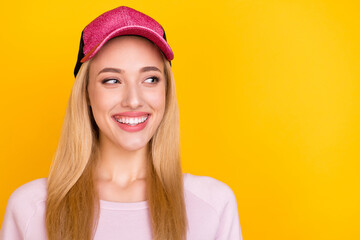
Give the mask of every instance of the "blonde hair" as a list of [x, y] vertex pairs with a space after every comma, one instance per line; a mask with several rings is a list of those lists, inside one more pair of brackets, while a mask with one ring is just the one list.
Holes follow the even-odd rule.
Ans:
[[[48, 178], [46, 209], [46, 227], [49, 240], [64, 240], [81, 239], [88, 240], [92, 239], [95, 233], [99, 216], [99, 198], [94, 184], [93, 175], [94, 163], [98, 157], [99, 131], [92, 115], [91, 109], [88, 104], [87, 86], [89, 79], [89, 66], [91, 60], [83, 63], [76, 77], [67, 107], [59, 143], [53, 160]], [[148, 158], [149, 162], [147, 172], [148, 177], [147, 194], [154, 240], [181, 240], [186, 239], [187, 221], [184, 197], [183, 180], [180, 159], [180, 136], [179, 115], [174, 78], [168, 61], [164, 57], [166, 83], [166, 103], [164, 116], [158, 128], [149, 143], [149, 153]]]

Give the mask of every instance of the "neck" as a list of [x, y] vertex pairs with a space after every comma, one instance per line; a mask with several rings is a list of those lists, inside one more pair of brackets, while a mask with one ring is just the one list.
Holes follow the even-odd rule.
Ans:
[[129, 151], [120, 147], [112, 142], [105, 138], [100, 138], [99, 147], [99, 157], [97, 160], [95, 168], [95, 178], [102, 181], [111, 182], [121, 185], [125, 185], [139, 179], [146, 179], [146, 170], [148, 158], [148, 144], [144, 147], [140, 149], [133, 151]]

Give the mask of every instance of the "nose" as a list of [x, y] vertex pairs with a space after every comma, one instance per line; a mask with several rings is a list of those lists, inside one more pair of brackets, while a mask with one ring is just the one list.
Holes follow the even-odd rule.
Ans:
[[125, 87], [123, 92], [122, 95], [123, 95], [121, 103], [122, 107], [126, 108], [135, 109], [142, 107], [143, 103], [140, 89], [136, 85], [130, 84]]

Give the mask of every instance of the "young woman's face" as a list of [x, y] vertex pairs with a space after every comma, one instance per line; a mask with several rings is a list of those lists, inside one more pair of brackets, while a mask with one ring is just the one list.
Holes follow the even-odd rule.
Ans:
[[155, 45], [143, 38], [135, 36], [122, 36], [113, 39], [106, 43], [93, 59], [90, 65], [88, 91], [89, 98], [94, 118], [99, 128], [100, 134], [100, 141], [105, 141], [105, 143], [113, 144], [128, 151], [133, 151], [145, 147], [154, 134], [160, 123], [163, 117], [165, 108], [165, 87], [166, 83], [163, 59], [159, 49]]

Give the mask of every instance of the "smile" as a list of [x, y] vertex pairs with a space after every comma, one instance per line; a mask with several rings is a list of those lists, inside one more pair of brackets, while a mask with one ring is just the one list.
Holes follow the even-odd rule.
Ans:
[[147, 120], [149, 115], [145, 115], [147, 116], [137, 117], [127, 117], [115, 116], [114, 119], [118, 122], [124, 124], [130, 125], [131, 126], [135, 126], [146, 121]]
[[127, 113], [117, 114], [112, 116], [113, 119], [120, 128], [125, 131], [130, 132], [137, 132], [143, 130], [146, 126], [149, 120], [148, 119], [150, 118], [150, 114], [145, 112], [125, 112]]

